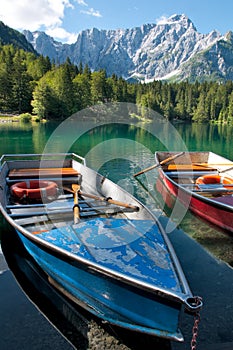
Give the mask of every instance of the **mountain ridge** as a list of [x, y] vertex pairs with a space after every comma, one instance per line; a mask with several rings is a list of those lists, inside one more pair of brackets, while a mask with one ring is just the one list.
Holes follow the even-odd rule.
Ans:
[[23, 34], [18, 31], [11, 28], [7, 26], [1, 21], [0, 22], [0, 44], [2, 45], [6, 45], [11, 44], [20, 49], [31, 52], [36, 54], [36, 52], [33, 47]]
[[191, 20], [185, 14], [179, 15], [175, 14], [155, 24], [149, 23], [138, 27], [113, 30], [92, 28], [81, 31], [78, 35], [75, 44], [64, 44], [47, 35], [46, 33], [39, 31], [32, 32], [28, 31], [23, 31], [25, 38], [38, 53], [48, 57], [56, 63], [60, 64], [66, 61], [67, 57], [76, 65], [82, 63], [83, 67], [86, 63], [92, 71], [105, 69], [108, 76], [114, 74], [127, 80], [134, 81], [149, 82], [154, 80], [177, 81], [189, 80], [191, 82], [198, 80], [217, 80], [224, 81], [233, 79], [233, 35], [231, 30], [224, 35], [215, 30], [205, 34], [199, 33]]

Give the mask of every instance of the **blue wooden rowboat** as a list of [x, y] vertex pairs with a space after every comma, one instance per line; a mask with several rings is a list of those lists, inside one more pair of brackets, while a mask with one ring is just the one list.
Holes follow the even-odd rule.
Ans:
[[154, 215], [140, 202], [120, 187], [86, 166], [83, 158], [74, 154], [48, 154], [46, 155], [5, 155], [1, 157], [0, 188], [1, 213], [15, 229], [25, 247], [34, 259], [46, 273], [50, 282], [70, 299], [95, 315], [105, 322], [132, 330], [182, 342], [183, 337], [179, 327], [179, 318], [184, 309], [197, 314], [202, 305], [200, 297], [193, 297], [175, 253], [166, 234]]

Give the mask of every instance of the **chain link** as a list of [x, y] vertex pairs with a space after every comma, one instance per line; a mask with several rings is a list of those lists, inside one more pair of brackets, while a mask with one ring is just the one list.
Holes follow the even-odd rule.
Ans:
[[[195, 350], [197, 349], [197, 345], [198, 329], [200, 321], [200, 311], [199, 311], [195, 313], [194, 319], [194, 323], [192, 331], [191, 349], [191, 350]], [[198, 304], [201, 300], [201, 298], [199, 297], [196, 298], [196, 303]]]
[[199, 324], [200, 320], [200, 314], [199, 311], [197, 315], [195, 315], [194, 325], [192, 331], [191, 349], [192, 350], [196, 350], [197, 345], [198, 329]]

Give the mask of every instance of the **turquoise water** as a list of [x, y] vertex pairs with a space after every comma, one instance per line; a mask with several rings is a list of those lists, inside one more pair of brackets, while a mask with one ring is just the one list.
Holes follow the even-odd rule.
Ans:
[[[165, 205], [154, 190], [154, 184], [156, 180], [156, 169], [139, 178], [150, 192], [145, 191], [140, 182], [132, 175], [154, 163], [154, 152], [158, 150], [167, 150], [212, 151], [233, 160], [233, 149], [232, 144], [233, 126], [223, 125], [175, 124], [157, 122], [147, 123], [127, 121], [122, 122], [110, 121], [106, 123], [75, 118], [62, 123], [55, 122], [45, 123], [22, 124], [17, 122], [13, 123], [0, 123], [0, 154], [59, 152], [74, 152], [85, 157], [88, 165], [116, 182], [148, 205], [157, 215], [172, 215], [166, 209]], [[231, 263], [233, 262], [233, 241], [231, 237], [217, 229], [205, 223], [187, 211], [181, 218], [172, 217], [181, 228], [213, 253]], [[1, 223], [1, 230], [6, 229]], [[221, 242], [222, 250], [218, 248]]]
[[[77, 133], [77, 139], [75, 145], [72, 145], [72, 150], [78, 151], [84, 155], [92, 148], [99, 143], [115, 138], [121, 138], [135, 141], [140, 143], [151, 150], [152, 152], [156, 150], [165, 149], [163, 141], [159, 140], [151, 134], [152, 127], [142, 123], [127, 124], [115, 123], [109, 123], [105, 125], [100, 125], [94, 122], [85, 122], [76, 120], [69, 123], [70, 129], [64, 131], [63, 138], [54, 138], [54, 149], [59, 148], [59, 151], [63, 151], [70, 137], [70, 132], [74, 138]], [[16, 122], [12, 123], [0, 123], [0, 153], [41, 153], [53, 132], [63, 123], [54, 122], [44, 123], [30, 123], [26, 124]], [[178, 135], [180, 135], [186, 146], [190, 151], [197, 151], [210, 150], [233, 160], [233, 149], [232, 145], [233, 125], [188, 124], [184, 123], [178, 123], [173, 125]], [[162, 138], [170, 137], [166, 132], [166, 123], [164, 123]]]

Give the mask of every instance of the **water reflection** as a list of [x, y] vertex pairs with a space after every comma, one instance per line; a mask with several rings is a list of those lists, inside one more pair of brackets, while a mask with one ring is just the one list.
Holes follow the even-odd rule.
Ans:
[[[233, 243], [232, 234], [208, 222], [192, 213], [191, 211], [187, 210], [185, 216], [180, 223], [179, 217], [177, 218], [179, 226], [187, 235], [191, 237], [199, 243], [208, 251], [213, 255], [219, 259], [233, 266]], [[155, 197], [159, 206], [169, 218], [171, 216], [172, 210], [175, 203], [181, 208], [182, 213], [185, 209], [182, 203], [167, 192], [163, 192], [163, 197], [159, 190], [158, 186], [155, 185]], [[173, 218], [175, 223], [176, 222], [176, 218]]]
[[43, 152], [44, 145], [46, 142], [48, 136], [46, 132], [47, 130], [45, 124], [37, 123], [22, 123], [19, 122], [15, 123], [6, 123], [8, 124], [0, 123], [0, 140], [1, 154], [8, 153], [8, 154], [23, 153], [39, 153]]
[[[72, 137], [76, 141], [69, 146], [69, 149], [85, 156], [89, 151], [99, 143], [115, 138], [132, 140], [141, 144], [152, 152], [159, 150], [180, 150], [182, 146], [175, 134], [171, 134], [172, 130], [168, 123], [151, 123], [145, 126], [141, 123], [122, 123], [108, 123], [100, 126], [96, 122], [74, 118], [69, 121], [68, 125], [64, 125], [64, 129], [62, 129], [62, 137], [53, 137], [53, 152], [64, 152], [67, 144]], [[56, 122], [50, 122], [46, 123], [0, 123], [0, 140], [1, 154], [6, 153], [42, 153], [46, 144], [53, 132], [62, 123]], [[222, 124], [217, 125], [211, 124], [196, 124], [178, 123], [173, 126], [189, 151], [212, 151], [233, 160], [233, 149], [231, 144], [233, 132], [233, 126]], [[140, 153], [137, 158], [139, 159]]]
[[218, 154], [230, 159], [233, 159], [233, 150], [231, 142], [232, 142], [233, 130], [233, 125], [225, 124], [201, 124], [195, 123], [189, 124], [181, 123], [176, 125], [175, 125], [177, 130], [182, 137], [190, 152], [191, 151], [211, 151]]

